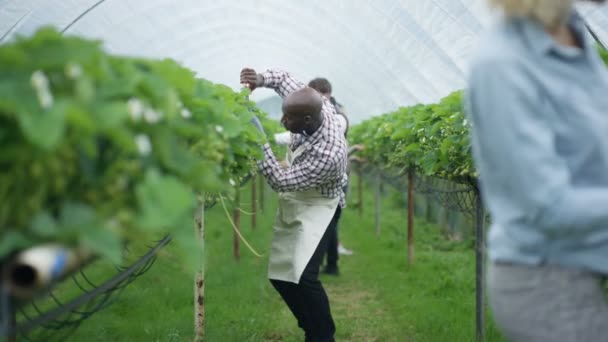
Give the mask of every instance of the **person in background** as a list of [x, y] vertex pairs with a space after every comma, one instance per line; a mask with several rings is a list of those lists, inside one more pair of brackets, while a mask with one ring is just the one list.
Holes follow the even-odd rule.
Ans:
[[608, 273], [608, 119], [608, 73], [587, 33], [583, 19], [573, 10], [574, 0], [490, 0], [491, 4], [503, 11], [504, 19], [485, 35], [472, 61], [466, 94], [467, 114], [472, 123], [472, 144], [475, 162], [480, 174], [480, 187], [483, 199], [492, 216], [488, 242], [489, 259], [488, 290], [493, 316], [508, 339], [512, 341], [608, 341], [608, 305], [602, 281]]
[[[278, 211], [273, 228], [273, 236], [268, 273], [271, 282], [291, 310], [305, 334], [306, 341], [334, 341], [335, 327], [326, 293], [318, 278], [320, 266], [327, 247], [330, 225], [336, 221], [339, 208], [345, 205], [345, 198], [342, 188], [344, 183], [347, 160], [347, 145], [330, 102], [311, 88], [296, 80], [287, 71], [271, 70], [258, 74], [253, 69], [245, 68], [241, 71], [240, 81], [253, 90], [260, 86], [273, 89], [283, 98], [281, 123], [293, 134], [289, 144], [286, 167], [281, 166], [267, 143], [263, 146], [264, 159], [258, 162], [259, 169], [271, 187], [279, 193]], [[253, 124], [263, 133], [261, 123], [254, 117]]]
[[[342, 245], [339, 240], [338, 227], [339, 229], [339, 220], [341, 216], [341, 211], [335, 223], [331, 228], [331, 229], [326, 258], [326, 264], [323, 273], [331, 275], [339, 275], [339, 268], [338, 266], [339, 254], [351, 255], [353, 252]], [[332, 84], [325, 78], [318, 77], [308, 82], [310, 87], [318, 91], [321, 95], [330, 100], [335, 109], [336, 114], [344, 133], [345, 138], [347, 137], [349, 122], [342, 105], [338, 103], [332, 95]], [[349, 148], [349, 160], [353, 153], [362, 149], [362, 145], [356, 145]], [[347, 193], [348, 187], [348, 181], [344, 186], [344, 192]], [[348, 178], [349, 168], [347, 168], [347, 181]]]

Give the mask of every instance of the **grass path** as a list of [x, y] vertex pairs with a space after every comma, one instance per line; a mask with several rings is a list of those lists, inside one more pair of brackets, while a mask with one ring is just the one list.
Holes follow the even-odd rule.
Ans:
[[[378, 341], [402, 341], [461, 342], [474, 341], [474, 255], [469, 242], [450, 241], [443, 236], [439, 227], [416, 220], [416, 262], [411, 268], [406, 265], [405, 211], [397, 193], [389, 193], [384, 197], [382, 236], [374, 235], [372, 191], [365, 192], [365, 213], [361, 218], [352, 204], [344, 213], [340, 229], [342, 243], [355, 251], [354, 255], [340, 257], [340, 277], [322, 276], [322, 281], [328, 292], [337, 329], [336, 340], [357, 342]], [[303, 335], [294, 318], [266, 278], [267, 258], [276, 203], [270, 195], [266, 204], [266, 213], [258, 217], [258, 228], [253, 231], [245, 214], [242, 218], [242, 231], [256, 249], [266, 255], [259, 259], [243, 248], [241, 261], [234, 261], [232, 254], [232, 232], [222, 211], [217, 208], [210, 210], [207, 217], [206, 328], [207, 341], [216, 342], [288, 342], [303, 341]], [[119, 342], [192, 341], [193, 325], [193, 272], [178, 264], [170, 244], [161, 254], [153, 268], [125, 290], [118, 302], [87, 320], [66, 342], [105, 341]], [[502, 341], [488, 315], [487, 342]], [[108, 269], [92, 267], [91, 277], [101, 281], [108, 276]], [[245, 202], [242, 207], [247, 211], [248, 207]], [[246, 192], [242, 198], [249, 198]]]

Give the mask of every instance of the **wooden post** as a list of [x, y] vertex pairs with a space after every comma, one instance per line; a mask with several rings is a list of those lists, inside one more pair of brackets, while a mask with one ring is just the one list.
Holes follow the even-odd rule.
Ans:
[[407, 234], [408, 244], [408, 265], [412, 265], [414, 258], [414, 172], [412, 168], [408, 172], [408, 230]]
[[257, 198], [256, 187], [257, 183], [256, 182], [256, 178], [254, 177], [251, 182], [252, 185], [251, 192], [252, 209], [251, 222], [252, 229], [255, 229], [257, 225]]
[[[204, 301], [205, 265], [203, 256], [203, 261], [201, 264], [201, 269], [195, 274], [194, 295], [195, 332], [194, 341], [197, 342], [203, 341], [205, 336], [205, 310]], [[204, 247], [205, 207], [204, 196], [201, 204], [196, 214], [195, 221], [195, 233], [201, 249], [202, 253], [204, 253]]]
[[362, 175], [362, 165], [357, 166], [358, 182], [358, 202], [359, 200], [358, 206], [359, 216], [362, 217], [363, 213], [363, 199], [362, 190], [363, 186]]
[[381, 190], [382, 184], [381, 175], [378, 171], [376, 178], [375, 197], [375, 231], [377, 236], [379, 236], [381, 231], [380, 215], [381, 205]]
[[[237, 184], [236, 189], [236, 193], [234, 201], [233, 217], [233, 221], [236, 228], [240, 231], [240, 184]], [[240, 261], [240, 241], [237, 233], [235, 230], [233, 237], [233, 251], [235, 260]]]
[[261, 212], [264, 213], [265, 209], [265, 200], [264, 196], [265, 190], [265, 182], [264, 177], [260, 172], [259, 177], [259, 203]]
[[484, 292], [485, 286], [484, 263], [485, 241], [484, 221], [485, 215], [481, 196], [478, 189], [475, 190], [476, 202], [476, 218], [475, 222], [476, 228], [476, 241], [475, 245], [476, 261], [476, 341], [481, 342], [485, 341], [485, 297]]

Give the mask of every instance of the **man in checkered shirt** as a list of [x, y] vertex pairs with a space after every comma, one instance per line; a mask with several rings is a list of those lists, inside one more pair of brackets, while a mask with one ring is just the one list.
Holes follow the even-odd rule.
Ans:
[[[287, 167], [282, 167], [268, 144], [263, 145], [264, 159], [258, 162], [259, 169], [271, 187], [279, 193], [279, 212], [275, 221], [273, 241], [269, 267], [269, 277], [273, 285], [283, 298], [298, 321], [299, 326], [305, 331], [307, 341], [334, 341], [335, 327], [326, 294], [318, 278], [320, 265], [327, 245], [327, 226], [336, 219], [337, 208], [346, 205], [343, 187], [346, 183], [347, 145], [342, 131], [336, 118], [334, 106], [315, 90], [296, 80], [287, 71], [269, 70], [259, 74], [252, 69], [245, 68], [241, 72], [241, 83], [253, 89], [260, 87], [272, 88], [284, 99], [282, 108], [283, 114], [281, 122], [292, 134], [290, 146], [291, 161]], [[254, 119], [254, 124], [263, 131], [258, 121]]]

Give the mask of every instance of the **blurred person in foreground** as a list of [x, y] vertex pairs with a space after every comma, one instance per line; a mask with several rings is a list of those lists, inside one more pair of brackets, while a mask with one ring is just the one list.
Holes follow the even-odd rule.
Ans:
[[[319, 279], [319, 268], [327, 247], [329, 232], [328, 226], [337, 222], [338, 208], [345, 206], [345, 198], [342, 187], [345, 182], [347, 155], [347, 145], [329, 100], [322, 97], [318, 92], [293, 78], [288, 72], [271, 70], [258, 74], [252, 69], [246, 68], [241, 71], [240, 81], [252, 90], [258, 87], [272, 88], [283, 98], [281, 123], [292, 133], [288, 148], [287, 165], [281, 166], [268, 144], [264, 144], [264, 159], [258, 162], [259, 169], [271, 187], [279, 193], [278, 213], [273, 226], [273, 236], [268, 273], [270, 280], [296, 318], [300, 327], [305, 331], [306, 341], [334, 341], [335, 327], [326, 293]], [[253, 122], [259, 130], [264, 132], [258, 119], [254, 118]]]
[[490, 4], [503, 11], [504, 19], [484, 36], [472, 62], [466, 99], [467, 111], [472, 123], [472, 144], [475, 162], [479, 171], [482, 196], [493, 218], [488, 240], [489, 259], [488, 288], [494, 319], [510, 341], [608, 341], [608, 306], [602, 283], [608, 268], [608, 73], [586, 31], [584, 21], [574, 10], [574, 0], [489, 0]]

